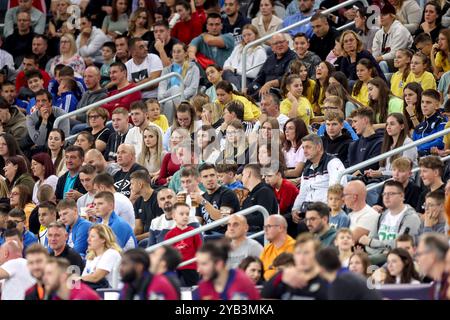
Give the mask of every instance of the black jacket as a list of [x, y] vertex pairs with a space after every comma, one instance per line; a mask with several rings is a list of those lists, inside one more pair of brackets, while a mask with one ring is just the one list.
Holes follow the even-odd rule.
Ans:
[[310, 46], [309, 50], [315, 53], [320, 57], [322, 61], [325, 61], [327, 56], [334, 47], [335, 45], [335, 39], [337, 39], [340, 35], [339, 31], [332, 27], [330, 27], [329, 32], [323, 37], [321, 38], [317, 37], [314, 33], [310, 40]]
[[117, 159], [117, 150], [120, 144], [124, 143], [126, 136], [128, 132], [124, 134], [121, 134], [117, 132], [113, 132], [109, 137], [104, 152], [104, 158], [108, 161], [116, 161]]
[[[55, 193], [57, 200], [62, 200], [64, 197], [64, 188], [66, 181], [69, 172], [66, 172], [65, 174], [60, 177], [59, 178], [57, 184]], [[86, 194], [86, 191], [82, 185], [78, 175], [77, 177], [74, 184], [73, 189], [83, 194]]]
[[341, 160], [345, 167], [348, 167], [348, 150], [350, 143], [354, 142], [351, 136], [346, 129], [342, 129], [342, 135], [333, 140], [330, 138], [326, 132], [322, 138], [324, 151], [328, 154], [336, 157]]
[[[372, 135], [368, 137], [360, 137], [357, 141], [353, 141], [349, 146], [348, 153], [348, 165], [352, 166], [374, 157], [380, 155], [381, 151], [382, 144], [383, 138], [383, 131], [379, 130]], [[362, 174], [364, 171], [369, 169], [378, 170], [379, 168], [379, 164], [378, 162], [359, 170]]]

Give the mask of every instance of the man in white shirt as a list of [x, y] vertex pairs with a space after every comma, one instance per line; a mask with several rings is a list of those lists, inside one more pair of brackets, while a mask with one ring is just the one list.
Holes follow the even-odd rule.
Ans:
[[366, 192], [366, 187], [362, 181], [355, 180], [348, 183], [344, 188], [344, 201], [346, 206], [352, 210], [349, 216], [350, 218], [350, 230], [352, 230], [354, 243], [358, 243], [360, 238], [365, 235], [369, 235], [369, 233], [375, 234], [377, 230], [377, 225], [379, 214], [374, 209], [367, 205], [366, 200], [367, 190]]
[[15, 240], [4, 243], [0, 248], [0, 280], [2, 280], [1, 300], [24, 300], [26, 290], [34, 285], [35, 281], [31, 275], [27, 266], [27, 260], [22, 257], [22, 248]]
[[80, 169], [79, 175], [80, 181], [83, 186], [87, 192], [87, 193], [80, 197], [77, 201], [77, 209], [79, 214], [85, 219], [88, 211], [94, 212], [93, 204], [95, 192], [93, 185], [93, 181], [96, 175], [96, 169], [94, 166], [87, 164], [88, 165], [83, 165]]
[[101, 63], [103, 62], [103, 58], [101, 53], [101, 49], [104, 43], [111, 39], [100, 29], [92, 25], [92, 19], [88, 16], [83, 16], [80, 20], [80, 27], [81, 31], [79, 35], [76, 40], [78, 52], [83, 58], [87, 66], [92, 65], [94, 62]]
[[[162, 61], [157, 55], [148, 53], [148, 44], [140, 38], [132, 38], [129, 44], [129, 47], [132, 57], [126, 64], [128, 75], [128, 81], [139, 85], [160, 77], [163, 67]], [[145, 99], [153, 98], [157, 98], [157, 93], [158, 83], [142, 90], [142, 94]]]
[[285, 123], [289, 120], [289, 117], [285, 115], [280, 113], [280, 98], [277, 94], [273, 92], [269, 92], [262, 97], [260, 104], [262, 114], [261, 115], [259, 120], [255, 124], [253, 128], [255, 132], [260, 128], [262, 123], [269, 117], [277, 118], [279, 125], [280, 131], [283, 131]]

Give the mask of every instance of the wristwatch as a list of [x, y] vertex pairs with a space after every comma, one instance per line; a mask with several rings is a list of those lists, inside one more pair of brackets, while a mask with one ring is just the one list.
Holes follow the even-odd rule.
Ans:
[[205, 206], [205, 205], [207, 202], [207, 200], [203, 198], [201, 202], [201, 205], [204, 206]]

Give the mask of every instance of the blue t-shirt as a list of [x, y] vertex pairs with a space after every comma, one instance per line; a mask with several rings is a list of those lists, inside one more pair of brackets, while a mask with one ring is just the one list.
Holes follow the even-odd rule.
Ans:
[[225, 184], [224, 186], [231, 190], [239, 189], [243, 189], [244, 188], [242, 182], [240, 181], [236, 181], [230, 184]]
[[137, 242], [132, 229], [131, 227], [124, 219], [119, 216], [114, 212], [112, 212], [108, 222], [108, 226], [112, 229], [117, 239], [118, 244], [122, 247], [123, 249], [128, 242], [129, 241], [131, 237], [132, 238], [136, 247], [137, 246]]
[[341, 211], [338, 215], [334, 216], [333, 217], [330, 213], [329, 221], [329, 225], [337, 230], [341, 228], [348, 228], [350, 225], [350, 219], [346, 213], [342, 210]]
[[74, 185], [75, 182], [78, 176], [78, 173], [73, 177], [72, 178], [70, 174], [68, 174], [65, 182], [63, 194], [63, 198], [65, 199], [65, 197], [66, 193], [72, 189], [73, 189]]
[[210, 46], [205, 43], [201, 35], [195, 38], [191, 41], [191, 45], [197, 48], [197, 52], [202, 54], [211, 59], [215, 61], [215, 63], [221, 67], [223, 67], [224, 63], [231, 54], [234, 48], [234, 36], [230, 33], [225, 34], [220, 35], [224, 41], [225, 47], [221, 48], [214, 46]]

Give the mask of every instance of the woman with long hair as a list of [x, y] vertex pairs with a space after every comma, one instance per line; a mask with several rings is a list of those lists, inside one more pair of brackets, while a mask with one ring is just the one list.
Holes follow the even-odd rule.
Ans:
[[441, 22], [442, 14], [441, 8], [440, 4], [434, 1], [429, 1], [425, 5], [421, 22], [417, 30], [415, 31], [414, 36], [416, 36], [422, 33], [426, 33], [430, 35], [433, 43], [436, 43], [439, 35], [439, 33], [442, 28]]
[[180, 17], [178, 21], [171, 30], [171, 36], [177, 39], [188, 46], [193, 39], [201, 34], [203, 29], [203, 25], [201, 19], [197, 15], [193, 15], [191, 7], [189, 3], [185, 1], [177, 1], [175, 7], [177, 13]]
[[253, 283], [255, 285], [260, 285], [263, 283], [264, 279], [263, 277], [264, 273], [264, 267], [262, 261], [257, 257], [248, 256], [241, 261], [238, 267], [239, 269], [243, 270]]
[[237, 173], [241, 174], [243, 170], [245, 165], [249, 163], [250, 159], [249, 154], [249, 146], [247, 138], [244, 132], [244, 128], [240, 120], [232, 120], [228, 125], [226, 131], [226, 135], [224, 147], [218, 163], [223, 164], [237, 163], [239, 167]]
[[306, 160], [302, 146], [302, 138], [309, 134], [306, 124], [299, 118], [291, 118], [285, 123], [283, 132], [284, 130], [285, 139], [283, 147], [283, 152], [286, 163], [285, 177], [290, 178], [296, 178], [300, 177], [304, 167]]
[[[260, 15], [253, 18], [251, 22], [257, 29], [259, 34], [261, 37], [274, 32], [279, 29], [280, 25], [282, 24], [283, 20], [275, 14], [275, 0], [257, 0], [253, 2], [253, 9], [255, 9], [258, 7], [257, 5], [259, 1], [259, 9]], [[252, 10], [252, 12], [255, 11], [257, 10]]]
[[11, 134], [7, 133], [0, 133], [0, 174], [4, 176], [4, 171], [3, 169], [6, 163], [6, 160], [10, 157], [19, 155], [23, 155], [15, 138]]
[[222, 116], [223, 114], [222, 108], [217, 104], [215, 103], [207, 103], [202, 106], [201, 120], [203, 125], [210, 125], [215, 129], [219, 128], [222, 124], [224, 120]]
[[69, 33], [65, 33], [60, 37], [59, 51], [60, 55], [56, 56], [52, 61], [49, 71], [50, 75], [54, 77], [54, 70], [57, 65], [62, 64], [70, 67], [74, 69], [75, 73], [82, 76], [86, 67], [85, 63], [82, 57], [77, 53], [78, 51], [74, 36]]
[[220, 147], [219, 142], [217, 139], [215, 129], [210, 125], [202, 125], [198, 131], [197, 129], [195, 142], [199, 155], [199, 161], [214, 164], [217, 160], [220, 154]]
[[201, 126], [201, 121], [197, 119], [195, 108], [187, 101], [183, 101], [176, 109], [175, 118], [172, 125], [165, 133], [163, 139], [163, 144], [164, 150], [169, 151], [173, 151], [169, 149], [169, 143], [172, 132], [174, 130], [177, 128], [182, 128], [186, 130], [192, 136], [197, 129]]
[[[211, 86], [206, 89], [205, 94], [209, 97], [209, 101], [214, 103], [217, 99], [216, 89], [216, 85], [223, 80], [223, 71], [222, 67], [219, 66], [215, 64], [206, 67], [205, 72], [208, 80], [210, 84], [211, 82]], [[237, 90], [237, 88], [232, 83], [233, 89]]]
[[445, 72], [450, 71], [450, 29], [441, 29], [439, 33], [437, 44], [433, 45], [430, 55], [430, 59], [432, 64], [434, 76], [439, 79], [441, 75]]
[[88, 238], [88, 250], [86, 256], [86, 265], [81, 276], [81, 280], [90, 284], [98, 284], [102, 282], [114, 288], [115, 284], [113, 282], [113, 271], [118, 268], [121, 260], [121, 254], [122, 250], [118, 244], [113, 231], [109, 226], [102, 224], [95, 224], [90, 228]]
[[48, 149], [47, 151], [50, 156], [55, 168], [55, 174], [59, 177], [63, 175], [67, 171], [65, 163], [65, 153], [64, 149], [65, 141], [65, 134], [61, 129], [55, 128], [50, 131], [47, 141]]
[[402, 98], [403, 94], [404, 87], [408, 84], [407, 80], [410, 73], [410, 68], [411, 60], [414, 54], [408, 49], [399, 49], [395, 54], [394, 62], [394, 66], [398, 69], [392, 76], [390, 81], [391, 85], [391, 92], [396, 96]]
[[[381, 155], [389, 151], [411, 143], [413, 142], [409, 135], [409, 130], [407, 124], [406, 119], [402, 113], [391, 113], [387, 118], [382, 146]], [[380, 166], [379, 170], [368, 170], [364, 173], [369, 177], [374, 178], [385, 176], [392, 176], [392, 162], [399, 157], [405, 157], [411, 160], [414, 167], [417, 163], [418, 155], [417, 148], [415, 147], [404, 151], [404, 152], [380, 161]]]
[[430, 66], [429, 59], [427, 56], [420, 52], [416, 52], [413, 56], [411, 60], [411, 71], [408, 77], [407, 82], [416, 82], [420, 84], [423, 90], [432, 89], [436, 89], [436, 81], [434, 75], [428, 71]]
[[118, 34], [124, 34], [128, 29], [128, 24], [130, 8], [129, 1], [127, 0], [113, 0], [112, 5], [112, 11], [111, 15], [108, 15], [104, 18], [102, 26], [102, 31], [107, 35], [114, 40]]
[[421, 107], [421, 98], [423, 90], [420, 84], [415, 82], [411, 82], [406, 85], [403, 91], [403, 113], [407, 121], [408, 128], [412, 131], [416, 127], [424, 120], [424, 116]]
[[55, 174], [55, 168], [50, 156], [46, 153], [41, 152], [37, 154], [33, 155], [31, 163], [31, 170], [33, 175], [37, 180], [34, 186], [33, 190], [32, 199], [34, 204], [39, 205], [39, 201], [37, 197], [37, 193], [40, 186], [44, 184], [50, 185], [55, 191], [58, 179], [58, 178]]
[[35, 183], [33, 177], [29, 173], [27, 162], [23, 156], [18, 155], [14, 156], [8, 158], [5, 163], [4, 170], [4, 174], [9, 191], [10, 190], [17, 185], [21, 184], [26, 186], [29, 190], [30, 194], [32, 193]]
[[387, 256], [387, 271], [385, 280], [383, 284], [419, 284], [420, 277], [418, 273], [415, 269], [414, 260], [406, 250], [401, 248], [395, 248], [390, 250]]
[[31, 193], [28, 187], [24, 184], [16, 184], [12, 189], [10, 195], [10, 205], [12, 209], [19, 209], [24, 211], [26, 216], [25, 226], [28, 230], [29, 224], [30, 217], [32, 213], [36, 206], [32, 201]]
[[308, 99], [303, 96], [303, 88], [301, 76], [297, 74], [290, 74], [283, 82], [286, 88], [286, 92], [284, 92], [285, 99], [281, 102], [280, 107], [280, 112], [290, 118], [294, 118], [298, 117], [302, 119], [308, 127], [310, 122], [314, 117], [311, 104], [309, 103]]
[[128, 29], [126, 36], [132, 38], [140, 38], [150, 43], [154, 40], [154, 36], [152, 30], [153, 20], [153, 16], [144, 8], [137, 8], [132, 14], [129, 20]]
[[360, 7], [357, 11], [354, 19], [355, 25], [357, 32], [361, 39], [364, 49], [371, 52], [372, 48], [373, 40], [377, 31], [380, 29], [374, 25], [369, 26], [368, 23], [370, 20], [371, 15], [372, 17], [373, 12], [368, 12], [367, 7]]
[[375, 67], [369, 59], [364, 58], [359, 60], [356, 67], [358, 79], [355, 83], [353, 87], [352, 93], [352, 97], [363, 105], [368, 107], [369, 103], [368, 87], [367, 86], [370, 80], [378, 76], [377, 72]]
[[81, 131], [77, 136], [74, 145], [82, 148], [85, 154], [86, 153], [91, 149], [95, 149], [95, 142], [94, 137], [90, 132], [86, 131]]
[[289, 68], [289, 73], [283, 79], [280, 87], [282, 92], [286, 92], [285, 85], [285, 79], [291, 74], [299, 75], [302, 81], [303, 92], [303, 96], [306, 97], [311, 104], [313, 103], [313, 99], [314, 89], [316, 84], [315, 80], [311, 79], [309, 76], [308, 68], [306, 66], [300, 59], [295, 59], [290, 63]]
[[56, 11], [51, 18], [48, 23], [48, 49], [47, 53], [52, 52], [58, 52], [59, 41], [63, 34], [63, 26], [66, 21], [70, 18], [70, 13], [69, 15], [68, 9], [72, 4], [70, 0], [56, 0]]
[[[241, 90], [242, 70], [242, 56], [243, 48], [249, 43], [259, 39], [259, 34], [257, 28], [249, 23], [242, 27], [242, 40], [239, 45], [235, 46], [231, 54], [224, 63], [223, 70], [223, 79], [228, 81], [234, 84], [238, 90]], [[256, 78], [263, 64], [267, 58], [266, 50], [260, 45], [249, 48], [251, 49], [247, 51], [247, 58], [246, 62], [247, 72], [247, 83], [249, 83]]]
[[313, 94], [313, 110], [315, 115], [322, 115], [321, 108], [323, 105], [323, 101], [325, 98], [325, 92], [329, 84], [329, 80], [331, 75], [335, 70], [333, 65], [328, 62], [324, 61], [317, 66], [316, 71], [316, 83]]
[[332, 73], [329, 80], [330, 84], [330, 85], [335, 84], [340, 84], [347, 93], [351, 92], [350, 91], [349, 82], [347, 76], [341, 71], [336, 71]]
[[370, 276], [369, 272], [370, 260], [366, 252], [355, 251], [351, 256], [350, 255], [348, 267], [349, 271], [363, 276], [363, 277], [367, 278]]
[[369, 102], [369, 106], [373, 109], [375, 116], [375, 123], [380, 124], [385, 124], [388, 115], [395, 112], [399, 113], [403, 113], [403, 101], [399, 98], [395, 96], [390, 92], [389, 88], [384, 80], [378, 77], [377, 77], [369, 81], [368, 86]]
[[149, 126], [144, 129], [143, 134], [142, 150], [139, 156], [137, 163], [143, 166], [147, 169], [150, 174], [152, 178], [158, 176], [160, 171], [163, 159], [166, 153], [163, 149], [162, 144], [162, 136], [161, 132], [157, 127], [153, 126]]

